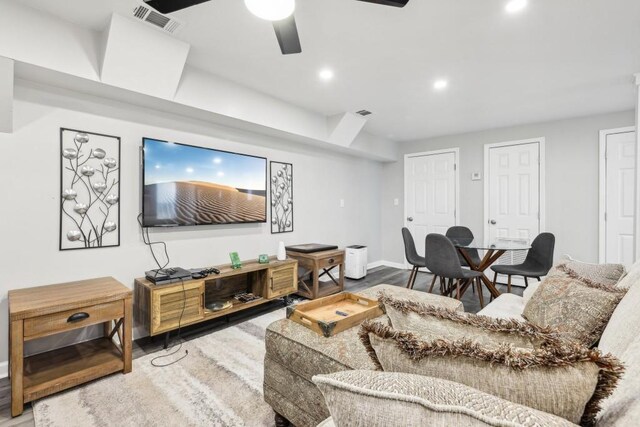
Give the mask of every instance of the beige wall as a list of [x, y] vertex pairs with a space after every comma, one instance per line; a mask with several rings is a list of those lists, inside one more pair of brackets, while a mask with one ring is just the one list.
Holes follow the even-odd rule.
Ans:
[[[476, 236], [482, 237], [484, 229], [483, 181], [471, 181], [471, 172], [481, 172], [484, 180], [484, 144], [520, 140], [545, 136], [546, 142], [546, 229], [556, 235], [556, 257], [566, 253], [585, 261], [596, 262], [598, 258], [598, 158], [600, 130], [635, 125], [634, 111], [616, 113], [497, 129], [479, 132], [434, 138], [400, 144], [400, 159], [404, 154], [456, 147], [460, 147], [460, 224], [470, 227]], [[403, 247], [400, 230], [404, 223], [404, 207], [403, 160], [385, 165], [383, 169], [382, 212], [382, 255], [384, 260], [394, 262], [404, 262]], [[400, 202], [397, 207], [393, 205], [394, 198], [398, 198]]]

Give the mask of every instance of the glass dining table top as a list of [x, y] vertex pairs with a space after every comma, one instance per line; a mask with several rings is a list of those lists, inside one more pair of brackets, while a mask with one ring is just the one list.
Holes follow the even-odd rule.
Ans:
[[456, 248], [464, 248], [482, 250], [514, 251], [523, 250], [529, 250], [532, 246], [529, 244], [519, 240], [499, 239], [486, 241], [487, 240], [453, 237], [449, 238]]

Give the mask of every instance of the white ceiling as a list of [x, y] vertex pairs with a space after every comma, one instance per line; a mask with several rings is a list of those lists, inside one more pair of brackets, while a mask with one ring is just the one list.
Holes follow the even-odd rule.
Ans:
[[[325, 115], [367, 109], [374, 112], [365, 128], [370, 132], [397, 140], [411, 140], [433, 136], [629, 109], [635, 106], [632, 74], [640, 71], [640, 0], [529, 0], [529, 7], [517, 16], [504, 13], [505, 0], [413, 0], [402, 9], [349, 0], [298, 0], [295, 14], [303, 49], [300, 55], [281, 56], [271, 24], [249, 14], [241, 0], [213, 0], [173, 14], [187, 25], [177, 37], [191, 43], [188, 64]], [[136, 0], [20, 0], [24, 3], [89, 28], [104, 30], [112, 12], [129, 14]], [[336, 71], [332, 82], [320, 82], [316, 74], [324, 66]], [[449, 79], [449, 88], [441, 93], [433, 90], [433, 81], [442, 77]]]

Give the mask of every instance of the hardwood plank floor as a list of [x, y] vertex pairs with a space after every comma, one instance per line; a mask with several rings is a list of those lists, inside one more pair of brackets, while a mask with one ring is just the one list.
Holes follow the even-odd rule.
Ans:
[[[248, 311], [233, 315], [228, 319], [217, 319], [206, 323], [185, 328], [181, 331], [180, 338], [186, 341], [191, 340], [210, 333], [242, 322], [249, 318], [257, 316], [281, 308], [283, 302], [275, 301]], [[398, 286], [406, 286], [410, 271], [386, 267], [379, 267], [369, 271], [365, 278], [358, 280], [345, 279], [345, 291], [356, 292], [380, 284], [386, 284]], [[12, 418], [10, 414], [10, 383], [8, 378], [0, 379], [0, 427], [34, 427], [34, 421], [32, 409], [30, 404], [25, 405], [24, 413], [20, 417]], [[133, 359], [156, 352], [163, 348], [163, 341], [160, 337], [153, 339], [146, 337], [133, 342]], [[477, 296], [469, 290], [461, 297], [466, 312], [477, 313], [480, 309], [479, 301]], [[415, 283], [414, 290], [427, 291], [432, 279], [432, 274], [419, 273]], [[523, 288], [513, 287], [512, 292], [521, 296]], [[489, 302], [489, 294], [485, 289], [484, 296], [485, 302]], [[502, 292], [506, 292], [506, 287], [498, 284], [498, 289]]]

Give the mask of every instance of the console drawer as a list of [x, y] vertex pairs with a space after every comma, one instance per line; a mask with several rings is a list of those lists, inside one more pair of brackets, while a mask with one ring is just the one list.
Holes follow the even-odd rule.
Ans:
[[24, 340], [38, 338], [103, 322], [124, 317], [124, 306], [122, 300], [99, 304], [42, 316], [24, 319]]

